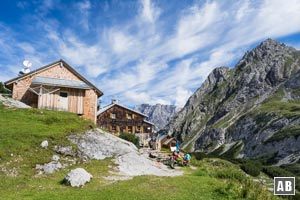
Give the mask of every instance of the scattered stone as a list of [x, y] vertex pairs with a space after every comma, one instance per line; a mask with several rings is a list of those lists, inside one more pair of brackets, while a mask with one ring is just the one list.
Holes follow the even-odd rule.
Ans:
[[70, 171], [64, 179], [65, 184], [66, 183], [68, 183], [73, 187], [77, 187], [84, 186], [87, 182], [91, 182], [90, 181], [93, 176], [85, 170], [82, 168], [77, 168], [75, 169]]
[[38, 173], [40, 174], [44, 173], [47, 174], [51, 174], [63, 168], [62, 164], [60, 162], [50, 161], [52, 162], [42, 165], [36, 165], [36, 169], [42, 170]]
[[55, 146], [54, 149], [56, 152], [56, 153], [67, 156], [76, 156], [76, 153], [77, 152], [73, 151], [72, 146]]
[[41, 145], [42, 148], [47, 148], [48, 146], [48, 141], [46, 140], [42, 142]]
[[117, 181], [130, 180], [134, 177], [130, 176], [103, 176], [105, 177], [101, 177], [104, 178], [106, 180], [113, 181]]
[[53, 155], [52, 157], [52, 161], [59, 161], [60, 157], [57, 155]]

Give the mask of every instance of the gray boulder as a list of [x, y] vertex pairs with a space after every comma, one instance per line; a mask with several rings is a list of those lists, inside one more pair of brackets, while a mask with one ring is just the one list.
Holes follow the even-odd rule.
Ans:
[[87, 182], [91, 182], [90, 181], [93, 176], [92, 175], [82, 168], [77, 168], [75, 169], [70, 171], [64, 179], [64, 182], [69, 184], [73, 187], [77, 187], [84, 186]]

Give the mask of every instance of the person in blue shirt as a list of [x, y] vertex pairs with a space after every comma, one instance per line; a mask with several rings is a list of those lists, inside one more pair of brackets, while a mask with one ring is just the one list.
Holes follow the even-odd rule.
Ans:
[[187, 165], [190, 163], [191, 157], [189, 153], [186, 153], [184, 156], [184, 164]]
[[179, 152], [180, 148], [180, 143], [177, 139], [176, 141], [176, 152]]

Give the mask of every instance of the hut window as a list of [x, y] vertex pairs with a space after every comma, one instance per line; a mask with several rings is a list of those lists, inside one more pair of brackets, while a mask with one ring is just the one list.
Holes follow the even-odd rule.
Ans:
[[111, 113], [110, 116], [111, 119], [116, 119], [116, 114], [115, 113]]
[[132, 114], [127, 114], [127, 119], [133, 119]]
[[60, 92], [60, 96], [63, 97], [68, 97], [68, 93], [64, 92]]

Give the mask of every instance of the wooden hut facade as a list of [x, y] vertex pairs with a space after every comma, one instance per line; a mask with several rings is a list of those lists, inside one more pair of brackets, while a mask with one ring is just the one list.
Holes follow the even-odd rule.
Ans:
[[116, 100], [113, 100], [111, 104], [104, 107], [98, 111], [97, 116], [97, 123], [100, 128], [103, 128], [115, 135], [119, 135], [121, 133], [131, 133], [135, 134], [140, 133], [152, 133], [153, 127], [154, 125], [150, 122], [146, 121], [147, 116], [142, 113], [136, 111], [119, 104]]
[[13, 98], [33, 107], [37, 108], [72, 112], [82, 116], [87, 119], [90, 119], [96, 123], [96, 118], [98, 98], [104, 94], [96, 87], [82, 76], [63, 60], [58, 61], [31, 72], [5, 82], [6, 87], [12, 90], [12, 98]]

